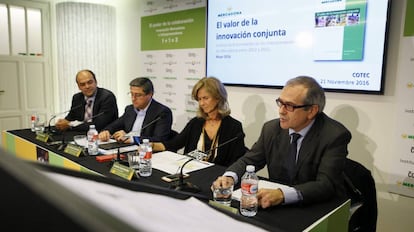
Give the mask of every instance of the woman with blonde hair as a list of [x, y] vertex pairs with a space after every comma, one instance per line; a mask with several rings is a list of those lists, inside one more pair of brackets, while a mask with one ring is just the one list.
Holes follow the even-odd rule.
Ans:
[[192, 98], [198, 102], [197, 116], [191, 119], [180, 133], [170, 140], [162, 143], [154, 143], [153, 146], [154, 151], [163, 151], [165, 150], [176, 151], [184, 147], [184, 153], [188, 153], [194, 150], [204, 151], [207, 155], [205, 160], [223, 166], [229, 166], [245, 153], [247, 149], [244, 142], [244, 134], [241, 122], [230, 116], [231, 111], [227, 99], [227, 92], [220, 80], [214, 77], [204, 77], [195, 84], [192, 90]]

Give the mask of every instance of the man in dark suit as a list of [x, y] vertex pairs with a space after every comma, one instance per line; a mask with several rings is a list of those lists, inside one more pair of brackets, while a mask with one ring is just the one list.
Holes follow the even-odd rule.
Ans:
[[[351, 133], [340, 123], [324, 114], [325, 98], [324, 90], [313, 78], [305, 76], [299, 76], [288, 81], [276, 102], [279, 107], [279, 118], [268, 121], [263, 126], [260, 136], [257, 141], [247, 153], [227, 169], [223, 176], [218, 177], [212, 185], [228, 185], [237, 184], [245, 171], [245, 167], [250, 164], [255, 166], [256, 170], [260, 170], [267, 165], [270, 181], [281, 183], [287, 186], [277, 189], [259, 189], [257, 196], [259, 205], [263, 208], [281, 204], [291, 204], [295, 203], [308, 204], [327, 200], [334, 197], [344, 197], [346, 193], [342, 174], [348, 152], [347, 146], [351, 139]], [[289, 164], [289, 149], [291, 142], [291, 136], [294, 132], [300, 134], [292, 160], [293, 166]]]
[[143, 139], [147, 138], [153, 142], [165, 141], [171, 136], [172, 116], [172, 111], [166, 106], [156, 101], [153, 97], [154, 89], [151, 80], [145, 77], [139, 77], [141, 78], [136, 78], [130, 82], [130, 93], [132, 104], [127, 106], [123, 115], [112, 123], [105, 127], [103, 131], [99, 133], [99, 139], [102, 141], [106, 141], [112, 138], [122, 142], [133, 143], [133, 142], [138, 143]]
[[72, 99], [71, 109], [66, 117], [57, 121], [55, 127], [59, 130], [65, 130], [69, 129], [77, 131], [86, 131], [89, 129], [89, 125], [94, 124], [98, 131], [102, 130], [105, 126], [109, 124], [118, 118], [118, 110], [115, 95], [110, 91], [106, 89], [97, 87], [97, 81], [94, 73], [90, 70], [80, 70], [76, 76], [76, 80], [78, 87], [81, 92], [75, 94]]

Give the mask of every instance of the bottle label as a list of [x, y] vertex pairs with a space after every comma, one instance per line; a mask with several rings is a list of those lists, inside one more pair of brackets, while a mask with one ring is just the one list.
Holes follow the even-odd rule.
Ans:
[[245, 194], [256, 194], [258, 189], [258, 185], [257, 184], [249, 183], [243, 183], [242, 181], [241, 187], [241, 191]]
[[151, 159], [152, 157], [152, 152], [148, 151], [145, 153], [144, 159]]

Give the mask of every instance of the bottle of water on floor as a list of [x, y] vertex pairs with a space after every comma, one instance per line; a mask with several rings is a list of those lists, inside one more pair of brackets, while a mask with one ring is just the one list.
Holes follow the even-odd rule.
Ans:
[[97, 155], [99, 151], [98, 150], [98, 133], [96, 129], [95, 130], [95, 125], [90, 125], [87, 134], [87, 142], [88, 154], [91, 155]]
[[258, 206], [257, 194], [258, 188], [258, 182], [259, 180], [255, 172], [255, 167], [252, 165], [247, 165], [245, 174], [242, 176], [241, 181], [241, 190], [242, 194], [240, 202], [240, 213], [245, 216], [251, 217], [256, 215], [257, 214]]
[[139, 172], [140, 176], [147, 177], [152, 175], [152, 164], [151, 160], [152, 156], [152, 147], [150, 143], [149, 144], [149, 139], [143, 139], [143, 143], [140, 146], [139, 151], [140, 157]]

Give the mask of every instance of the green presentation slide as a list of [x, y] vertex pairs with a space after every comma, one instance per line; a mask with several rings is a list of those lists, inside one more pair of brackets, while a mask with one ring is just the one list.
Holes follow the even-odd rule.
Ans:
[[205, 39], [206, 35], [205, 28], [206, 18], [206, 7], [198, 8], [163, 14], [141, 17], [141, 51], [162, 50], [178, 49], [201, 48], [205, 48]]

